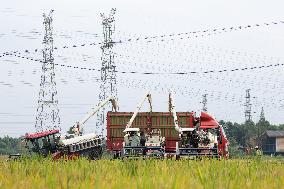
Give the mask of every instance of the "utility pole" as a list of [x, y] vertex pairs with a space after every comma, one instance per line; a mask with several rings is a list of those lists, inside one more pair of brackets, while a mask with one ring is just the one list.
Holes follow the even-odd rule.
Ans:
[[246, 123], [252, 121], [251, 110], [251, 106], [252, 106], [251, 102], [251, 98], [250, 91], [252, 89], [247, 89], [246, 92], [245, 101], [246, 99], [245, 106], [245, 113], [244, 111], [245, 115], [245, 121]]
[[59, 113], [57, 96], [57, 92], [55, 78], [54, 64], [53, 51], [53, 30], [52, 21], [53, 23], [52, 15], [53, 11], [52, 9], [48, 15], [43, 14], [44, 21], [43, 21], [45, 32], [43, 43], [44, 47], [42, 51], [43, 52], [42, 71], [40, 87], [36, 119], [35, 126], [37, 132], [55, 129], [60, 129], [60, 120]]
[[[101, 73], [101, 81], [99, 99], [100, 102], [104, 101], [107, 97], [112, 96], [113, 96], [116, 101], [117, 101], [117, 91], [116, 72], [116, 68], [114, 60], [113, 44], [114, 46], [113, 34], [115, 30], [115, 22], [114, 15], [116, 11], [117, 10], [113, 8], [110, 13], [108, 17], [104, 15], [106, 14], [101, 13], [103, 30], [103, 35], [104, 39], [101, 47], [102, 51], [102, 55], [101, 60], [102, 60]], [[105, 108], [102, 108], [98, 113], [97, 121], [96, 126], [96, 131], [99, 132], [101, 131], [101, 135], [104, 136], [105, 130]], [[108, 108], [110, 108], [109, 105]]]
[[203, 99], [201, 103], [203, 104], [203, 106], [202, 111], [207, 112], [208, 108], [207, 107], [207, 95], [209, 94], [206, 94], [202, 95]]

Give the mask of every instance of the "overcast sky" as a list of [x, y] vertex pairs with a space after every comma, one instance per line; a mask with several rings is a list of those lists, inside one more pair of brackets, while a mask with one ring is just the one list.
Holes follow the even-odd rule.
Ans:
[[[116, 54], [115, 61], [118, 71], [157, 72], [186, 72], [195, 71], [199, 74], [177, 75], [167, 75], [117, 74], [120, 111], [133, 111], [147, 88], [153, 93], [153, 111], [167, 111], [167, 89], [173, 89], [176, 93], [176, 103], [177, 111], [200, 111], [201, 107], [202, 94], [208, 94], [208, 111], [218, 119], [235, 121], [240, 123], [244, 121], [244, 114], [245, 90], [250, 88], [252, 97], [253, 118], [255, 122], [259, 117], [261, 107], [264, 107], [266, 118], [273, 123], [277, 124], [284, 123], [284, 79], [283, 74], [284, 66], [273, 66], [268, 68], [231, 72], [202, 74], [203, 71], [233, 69], [283, 63], [284, 31], [284, 22], [283, 1], [248, 0], [200, 0], [170, 1], [160, 0], [152, 1], [148, 0], [138, 1], [128, 0], [124, 1], [62, 0], [58, 1], [54, 0], [45, 1], [37, 0], [12, 0], [2, 2], [0, 8], [0, 52], [14, 51], [18, 50], [26, 56], [36, 58], [42, 58], [40, 51], [34, 52], [33, 49], [41, 49], [43, 36], [42, 13], [54, 8], [54, 44], [58, 47], [78, 45], [101, 41], [102, 31], [100, 13], [108, 13], [112, 7], [117, 8], [115, 16], [116, 22], [115, 41], [148, 36], [157, 36], [207, 30], [226, 28], [228, 32], [210, 32], [211, 36], [188, 35], [165, 37], [163, 42], [158, 38], [150, 42], [142, 41], [118, 44], [113, 48]], [[27, 132], [35, 131], [34, 126], [40, 81], [41, 67], [40, 63], [8, 56], [0, 57], [0, 136], [6, 135], [19, 136]], [[56, 76], [61, 122], [61, 126], [64, 132], [94, 106], [98, 102], [100, 72], [81, 70], [56, 66]], [[99, 46], [85, 46], [85, 47], [65, 49], [60, 48], [54, 52], [55, 64], [73, 65], [100, 69], [101, 50]], [[84, 126], [87, 133], [95, 130], [95, 116]], [[261, 26], [231, 31], [228, 28], [248, 25], [255, 26], [257, 23]], [[148, 105], [144, 104], [143, 110], [147, 111]], [[23, 53], [27, 48], [30, 53]]]

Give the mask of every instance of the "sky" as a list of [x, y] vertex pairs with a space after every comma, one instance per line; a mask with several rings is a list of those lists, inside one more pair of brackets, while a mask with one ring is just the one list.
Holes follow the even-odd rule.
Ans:
[[[100, 69], [102, 52], [99, 45], [65, 49], [61, 47], [102, 42], [102, 30], [100, 13], [108, 14], [111, 8], [116, 8], [115, 20], [116, 28], [114, 36], [116, 41], [158, 36], [150, 42], [146, 40], [122, 43], [114, 46], [116, 68], [119, 72], [117, 76], [117, 85], [120, 110], [124, 112], [134, 111], [137, 104], [146, 90], [150, 90], [153, 97], [153, 111], [168, 111], [168, 89], [175, 91], [176, 107], [177, 111], [200, 111], [202, 107], [202, 94], [208, 94], [208, 112], [219, 119], [242, 123], [244, 118], [245, 89], [251, 89], [252, 101], [253, 120], [257, 121], [262, 107], [264, 107], [266, 119], [275, 124], [284, 123], [283, 115], [284, 111], [284, 66], [273, 66], [266, 68], [229, 72], [218, 72], [218, 70], [265, 66], [283, 63], [284, 31], [284, 24], [283, 1], [247, 0], [195, 0], [179, 1], [151, 0], [137, 1], [130, 0], [118, 1], [112, 0], [102, 1], [84, 0], [80, 1], [70, 0], [51, 0], [47, 1], [35, 0], [11, 0], [2, 2], [0, 8], [0, 52], [18, 51], [27, 57], [42, 59], [43, 21], [42, 14], [54, 9], [54, 46], [59, 47], [54, 53], [55, 63], [60, 64]], [[0, 57], [0, 135], [20, 136], [26, 133], [35, 131], [35, 120], [41, 73], [41, 66], [38, 62], [11, 56]], [[59, 66], [55, 66], [55, 70], [58, 95], [58, 104], [61, 121], [61, 127], [64, 132], [77, 121], [81, 119], [99, 101], [98, 97], [100, 90], [100, 72], [75, 69]], [[151, 75], [139, 74], [123, 74], [124, 71], [167, 73], [172, 72], [197, 72], [197, 74], [186, 74], [182, 75], [164, 74]], [[95, 132], [96, 115], [83, 126], [86, 132]], [[194, 34], [189, 32], [209, 30], [210, 35]], [[228, 28], [248, 25], [255, 27], [232, 30]], [[147, 111], [148, 106], [145, 102], [141, 111]], [[211, 70], [215, 73], [203, 73]], [[222, 28], [226, 28], [226, 32], [222, 32]], [[261, 26], [255, 28], [256, 23]], [[39, 49], [36, 53], [33, 49]]]

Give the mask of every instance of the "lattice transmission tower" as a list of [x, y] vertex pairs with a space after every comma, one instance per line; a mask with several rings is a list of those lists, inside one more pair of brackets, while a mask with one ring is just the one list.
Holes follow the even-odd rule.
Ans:
[[250, 90], [252, 89], [248, 89], [246, 90], [245, 103], [245, 113], [244, 111], [245, 115], [245, 121], [248, 122], [252, 121], [252, 108], [251, 99]]
[[43, 51], [42, 49], [43, 56], [42, 71], [40, 87], [38, 103], [36, 120], [35, 127], [38, 132], [48, 130], [56, 129], [60, 129], [60, 120], [59, 113], [57, 96], [57, 92], [55, 78], [54, 64], [53, 51], [53, 28], [52, 21], [53, 23], [52, 15], [53, 11], [52, 9], [48, 15], [43, 14], [44, 21], [43, 21], [45, 32], [43, 43]]
[[206, 94], [202, 95], [202, 97], [203, 99], [201, 103], [203, 104], [202, 111], [207, 112], [208, 108], [207, 107], [207, 94]]
[[[112, 96], [117, 100], [117, 89], [116, 72], [116, 68], [114, 60], [114, 54], [113, 49], [114, 41], [113, 36], [115, 29], [115, 22], [114, 15], [116, 11], [117, 10], [113, 8], [108, 16], [106, 16], [102, 12], [101, 17], [102, 17], [103, 35], [103, 42], [101, 47], [102, 51], [102, 55], [101, 59], [102, 63], [101, 70], [101, 81], [99, 99], [100, 102], [106, 99], [107, 97]], [[97, 121], [96, 126], [96, 130], [99, 134], [100, 131], [102, 136], [104, 136], [105, 132], [105, 108], [101, 108], [101, 109], [98, 113]], [[111, 106], [106, 107], [109, 109], [110, 107]]]

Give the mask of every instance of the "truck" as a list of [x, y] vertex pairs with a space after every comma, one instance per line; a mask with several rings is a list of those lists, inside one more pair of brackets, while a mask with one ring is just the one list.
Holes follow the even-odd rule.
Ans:
[[[223, 128], [214, 117], [206, 112], [202, 112], [197, 117], [195, 112], [175, 112], [175, 116], [173, 116], [171, 101], [169, 101], [169, 112], [137, 112], [139, 111], [131, 112], [107, 112], [107, 150], [112, 153], [114, 157], [118, 157], [122, 155], [121, 151], [126, 150], [124, 136], [125, 138], [125, 126], [135, 114], [135, 118], [131, 124], [131, 128], [137, 132], [144, 132], [156, 130], [159, 131], [159, 137], [164, 138], [162, 144], [164, 151], [164, 157], [174, 157], [178, 158], [183, 157], [210, 156], [221, 158], [228, 158], [229, 155], [228, 150], [228, 142]], [[214, 136], [213, 148], [211, 142], [209, 142], [210, 149], [206, 149], [206, 145], [208, 141], [207, 135]], [[185, 135], [186, 131], [191, 132], [191, 136]], [[193, 141], [195, 143], [188, 143], [189, 139]], [[206, 134], [203, 132], [210, 132], [210, 134]], [[189, 145], [194, 144], [193, 147]], [[217, 146], [215, 145], [217, 140]]]
[[34, 154], [38, 154], [46, 157], [50, 155], [55, 159], [66, 157], [70, 159], [81, 156], [86, 157], [93, 160], [100, 158], [103, 152], [103, 144], [104, 138], [94, 133], [84, 134], [82, 126], [101, 108], [105, 106], [110, 100], [113, 108], [116, 112], [118, 108], [117, 103], [113, 97], [109, 97], [100, 103], [88, 113], [84, 116], [82, 120], [78, 121], [72, 126], [73, 134], [69, 134], [64, 137], [61, 135], [59, 130], [52, 130], [26, 134], [24, 138], [25, 143], [27, 148], [30, 155]]

